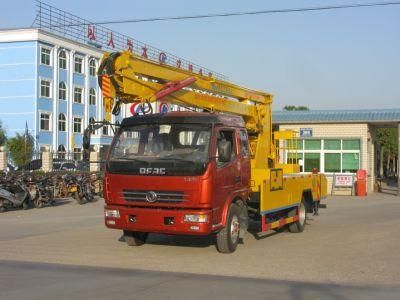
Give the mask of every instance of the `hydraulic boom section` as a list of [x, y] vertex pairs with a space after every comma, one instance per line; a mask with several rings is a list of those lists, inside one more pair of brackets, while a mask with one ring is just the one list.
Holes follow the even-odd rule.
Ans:
[[194, 73], [178, 68], [163, 64], [159, 64], [127, 51], [122, 52], [106, 53], [103, 58], [98, 71], [100, 85], [102, 89], [107, 119], [109, 121], [111, 113], [118, 114], [122, 103], [142, 102], [142, 107], [151, 107], [150, 103], [162, 99], [171, 103], [183, 106], [200, 108], [206, 111], [226, 113], [242, 116], [245, 122], [249, 135], [250, 144], [252, 152], [252, 167], [256, 169], [266, 169], [273, 164], [275, 152], [272, 141], [272, 116], [271, 111], [272, 95], [238, 86], [231, 83], [219, 80], [212, 77]]

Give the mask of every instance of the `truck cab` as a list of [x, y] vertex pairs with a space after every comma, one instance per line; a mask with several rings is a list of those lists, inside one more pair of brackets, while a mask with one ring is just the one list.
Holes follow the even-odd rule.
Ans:
[[[230, 246], [235, 246], [240, 234], [247, 229], [245, 224], [239, 224], [240, 219], [245, 219], [247, 212], [246, 203], [250, 193], [250, 178], [251, 174], [250, 151], [245, 123], [241, 117], [227, 114], [188, 112], [170, 112], [172, 113], [137, 116], [124, 119], [112, 143], [107, 161], [104, 183], [105, 209], [105, 225], [110, 228], [124, 230], [125, 240], [133, 244], [144, 243], [149, 233], [156, 233], [188, 235], [208, 235], [219, 231], [225, 227], [229, 226]], [[226, 224], [232, 203], [239, 203], [242, 208], [239, 212], [235, 224]]]

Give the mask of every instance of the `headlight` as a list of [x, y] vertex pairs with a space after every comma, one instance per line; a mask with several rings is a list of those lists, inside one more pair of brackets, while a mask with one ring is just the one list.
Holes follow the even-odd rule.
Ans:
[[208, 215], [198, 215], [186, 214], [184, 217], [184, 222], [199, 223], [207, 223], [208, 221]]
[[119, 210], [113, 210], [105, 209], [105, 217], [107, 217], [120, 218], [120, 215]]

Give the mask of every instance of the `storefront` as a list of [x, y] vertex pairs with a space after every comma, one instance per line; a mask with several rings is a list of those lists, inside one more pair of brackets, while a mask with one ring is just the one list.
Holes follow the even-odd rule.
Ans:
[[301, 166], [302, 172], [311, 172], [314, 167], [321, 172], [326, 174], [328, 178], [328, 190], [330, 194], [334, 176], [340, 174], [355, 174], [359, 168], [367, 171], [367, 192], [373, 191], [377, 172], [377, 156], [376, 129], [382, 127], [398, 127], [400, 120], [400, 108], [391, 110], [362, 110], [340, 111], [284, 111], [274, 112], [273, 124], [276, 129], [283, 130], [295, 130], [299, 135], [297, 153], [288, 153], [285, 159], [290, 160], [296, 159]]

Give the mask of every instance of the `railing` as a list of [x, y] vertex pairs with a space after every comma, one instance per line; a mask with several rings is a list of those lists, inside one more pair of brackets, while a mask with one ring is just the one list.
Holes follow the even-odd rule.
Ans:
[[194, 73], [201, 73], [207, 76], [211, 76], [220, 80], [228, 81], [227, 77], [223, 75], [179, 57], [146, 44], [130, 37], [111, 30], [107, 28], [59, 9], [40, 1], [37, 1], [37, 14], [32, 26], [42, 29], [55, 34], [87, 45], [102, 50], [111, 52], [128, 50], [135, 54], [145, 56], [150, 60], [191, 71]]

